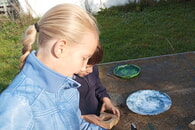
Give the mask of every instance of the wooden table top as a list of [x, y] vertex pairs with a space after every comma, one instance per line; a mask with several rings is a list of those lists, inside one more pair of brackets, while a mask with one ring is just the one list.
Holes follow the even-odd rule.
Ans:
[[[191, 121], [195, 119], [195, 52], [188, 52], [184, 53], [179, 53], [175, 54], [152, 57], [137, 59], [120, 61], [100, 64], [98, 65], [100, 77], [101, 82], [106, 88], [111, 97], [111, 99], [115, 105], [119, 107], [121, 113], [121, 117], [119, 122], [116, 126], [111, 129], [116, 130], [130, 130], [130, 124], [133, 123], [135, 124], [138, 130], [186, 130], [191, 129], [187, 126]], [[171, 97], [172, 103], [171, 108], [167, 111], [163, 113], [156, 115], [149, 116], [137, 114], [128, 109], [126, 105], [126, 100], [129, 95], [134, 92], [140, 90], [147, 90], [145, 89], [157, 90], [163, 92], [167, 94]], [[141, 69], [141, 73], [137, 76], [131, 79], [122, 79], [117, 77], [113, 75], [112, 71], [114, 67], [122, 64], [133, 64], [138, 65]]]

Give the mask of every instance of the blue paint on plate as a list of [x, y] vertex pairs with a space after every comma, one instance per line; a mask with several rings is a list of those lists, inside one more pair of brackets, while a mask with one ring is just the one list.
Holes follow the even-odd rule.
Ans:
[[139, 90], [129, 95], [126, 101], [126, 103], [129, 109], [134, 112], [138, 114], [145, 115], [156, 115], [166, 111], [171, 107], [172, 102], [170, 97], [166, 94], [162, 92], [154, 90]]

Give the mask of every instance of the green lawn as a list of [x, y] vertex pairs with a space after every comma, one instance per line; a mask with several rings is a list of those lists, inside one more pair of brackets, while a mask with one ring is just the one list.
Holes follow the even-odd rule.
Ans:
[[[128, 5], [121, 7], [114, 7], [103, 11], [99, 13], [96, 17], [98, 21], [101, 33], [100, 38], [104, 51], [104, 57], [102, 62], [110, 62], [114, 61], [131, 59], [154, 56], [177, 53], [181, 52], [194, 51], [195, 49], [195, 9], [195, 2], [191, 0], [187, 2], [175, 2], [169, 3], [161, 2], [158, 4], [153, 4], [150, 6], [146, 6]], [[1, 27], [0, 28], [0, 91], [2, 91], [13, 79], [18, 72], [19, 60], [20, 55], [21, 57], [21, 50], [22, 46], [20, 43], [21, 37], [25, 29], [29, 24], [33, 24], [36, 20], [26, 17], [16, 21], [9, 20], [1, 17], [0, 22]]]
[[108, 10], [104, 12], [97, 16], [98, 21], [100, 24], [101, 30], [101, 34], [100, 38], [104, 48], [105, 52], [105, 56], [103, 62], [118, 61], [118, 60], [131, 59], [152, 56], [156, 56], [160, 55], [176, 53], [180, 52], [193, 51], [195, 50], [195, 11], [195, 5], [192, 1], [188, 3], [161, 4], [151, 7], [147, 7], [143, 9], [143, 11], [139, 12], [128, 10], [124, 8], [119, 8], [121, 9], [113, 8], [116, 10]]

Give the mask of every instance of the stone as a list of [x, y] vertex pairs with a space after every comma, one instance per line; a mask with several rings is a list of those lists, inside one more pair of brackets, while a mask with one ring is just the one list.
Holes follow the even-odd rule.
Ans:
[[189, 127], [193, 130], [195, 130], [195, 120], [193, 121], [189, 124]]
[[104, 127], [106, 129], [110, 129], [117, 124], [119, 120], [120, 120], [118, 116], [110, 113], [103, 112], [100, 114], [100, 118], [104, 119], [101, 121], [101, 123]]

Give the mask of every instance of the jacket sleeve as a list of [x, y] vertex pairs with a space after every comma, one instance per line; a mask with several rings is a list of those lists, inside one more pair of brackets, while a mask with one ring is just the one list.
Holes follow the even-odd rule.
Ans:
[[23, 98], [25, 97], [18, 96], [14, 96], [7, 93], [3, 93], [0, 97], [0, 129], [3, 130], [25, 130], [29, 129], [26, 127], [30, 127], [30, 121], [32, 118], [32, 113], [27, 101]]
[[106, 89], [102, 84], [100, 80], [99, 75], [98, 67], [96, 66], [94, 66], [94, 70], [93, 68], [94, 73], [96, 76], [96, 85], [95, 83], [96, 90], [96, 94], [99, 100], [100, 98], [100, 101], [103, 97], [107, 97], [110, 98], [109, 94], [108, 94]]

